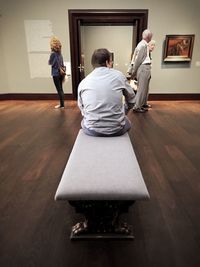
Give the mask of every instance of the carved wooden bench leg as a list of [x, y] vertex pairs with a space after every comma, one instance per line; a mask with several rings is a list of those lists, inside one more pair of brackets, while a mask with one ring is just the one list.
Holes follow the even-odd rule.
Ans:
[[86, 219], [82, 222], [78, 223], [72, 227], [71, 238], [72, 240], [81, 239], [133, 239], [134, 237], [132, 231], [132, 227], [125, 222], [120, 222], [120, 215], [125, 212], [128, 212], [128, 208], [135, 202], [133, 201], [69, 201], [70, 205], [74, 206], [77, 213], [82, 213]]

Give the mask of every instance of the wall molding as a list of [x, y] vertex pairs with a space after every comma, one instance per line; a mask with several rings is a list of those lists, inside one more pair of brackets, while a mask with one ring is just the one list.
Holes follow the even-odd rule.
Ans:
[[[0, 94], [0, 100], [58, 100], [58, 95], [55, 93], [50, 94], [42, 93], [30, 93], [32, 94], [21, 93], [15, 94], [17, 93], [11, 93], [9, 94]], [[65, 99], [68, 100], [72, 100], [74, 99], [72, 94], [65, 94]]]
[[[0, 100], [58, 100], [58, 95], [56, 94], [45, 94], [38, 93], [40, 94], [35, 93], [29, 94], [21, 93], [15, 94], [17, 93], [12, 93], [8, 94], [0, 94]], [[149, 94], [149, 100], [152, 101], [166, 101], [185, 100], [200, 100], [200, 93], [198, 94], [199, 93], [187, 94], [179, 93], [177, 94]], [[73, 94], [65, 94], [65, 99], [68, 100], [75, 100]]]
[[176, 93], [172, 94], [169, 93], [165, 94], [149, 94], [149, 100], [155, 101], [159, 100], [157, 101], [163, 101], [161, 100], [165, 101], [188, 100], [200, 100], [200, 93]]

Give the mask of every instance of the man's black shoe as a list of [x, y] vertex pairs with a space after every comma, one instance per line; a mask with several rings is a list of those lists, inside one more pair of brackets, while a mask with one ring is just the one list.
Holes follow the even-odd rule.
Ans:
[[133, 108], [133, 112], [140, 113], [144, 113], [148, 110], [146, 110], [142, 108]]
[[152, 108], [152, 105], [148, 104], [146, 104], [141, 107], [143, 108]]

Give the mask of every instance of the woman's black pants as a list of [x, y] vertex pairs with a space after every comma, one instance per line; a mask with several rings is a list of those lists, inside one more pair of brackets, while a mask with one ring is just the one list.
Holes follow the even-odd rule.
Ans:
[[53, 76], [53, 79], [56, 89], [57, 90], [60, 102], [60, 106], [63, 107], [64, 107], [64, 93], [62, 85], [63, 81], [63, 76], [59, 75], [60, 76]]

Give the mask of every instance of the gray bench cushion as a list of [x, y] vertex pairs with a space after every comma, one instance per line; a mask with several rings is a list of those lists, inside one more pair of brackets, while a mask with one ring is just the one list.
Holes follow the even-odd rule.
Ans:
[[94, 137], [85, 135], [82, 130], [80, 130], [76, 140], [72, 151], [63, 174], [55, 196], [55, 200], [133, 200], [149, 198], [149, 195], [145, 184], [128, 134], [117, 137]]

